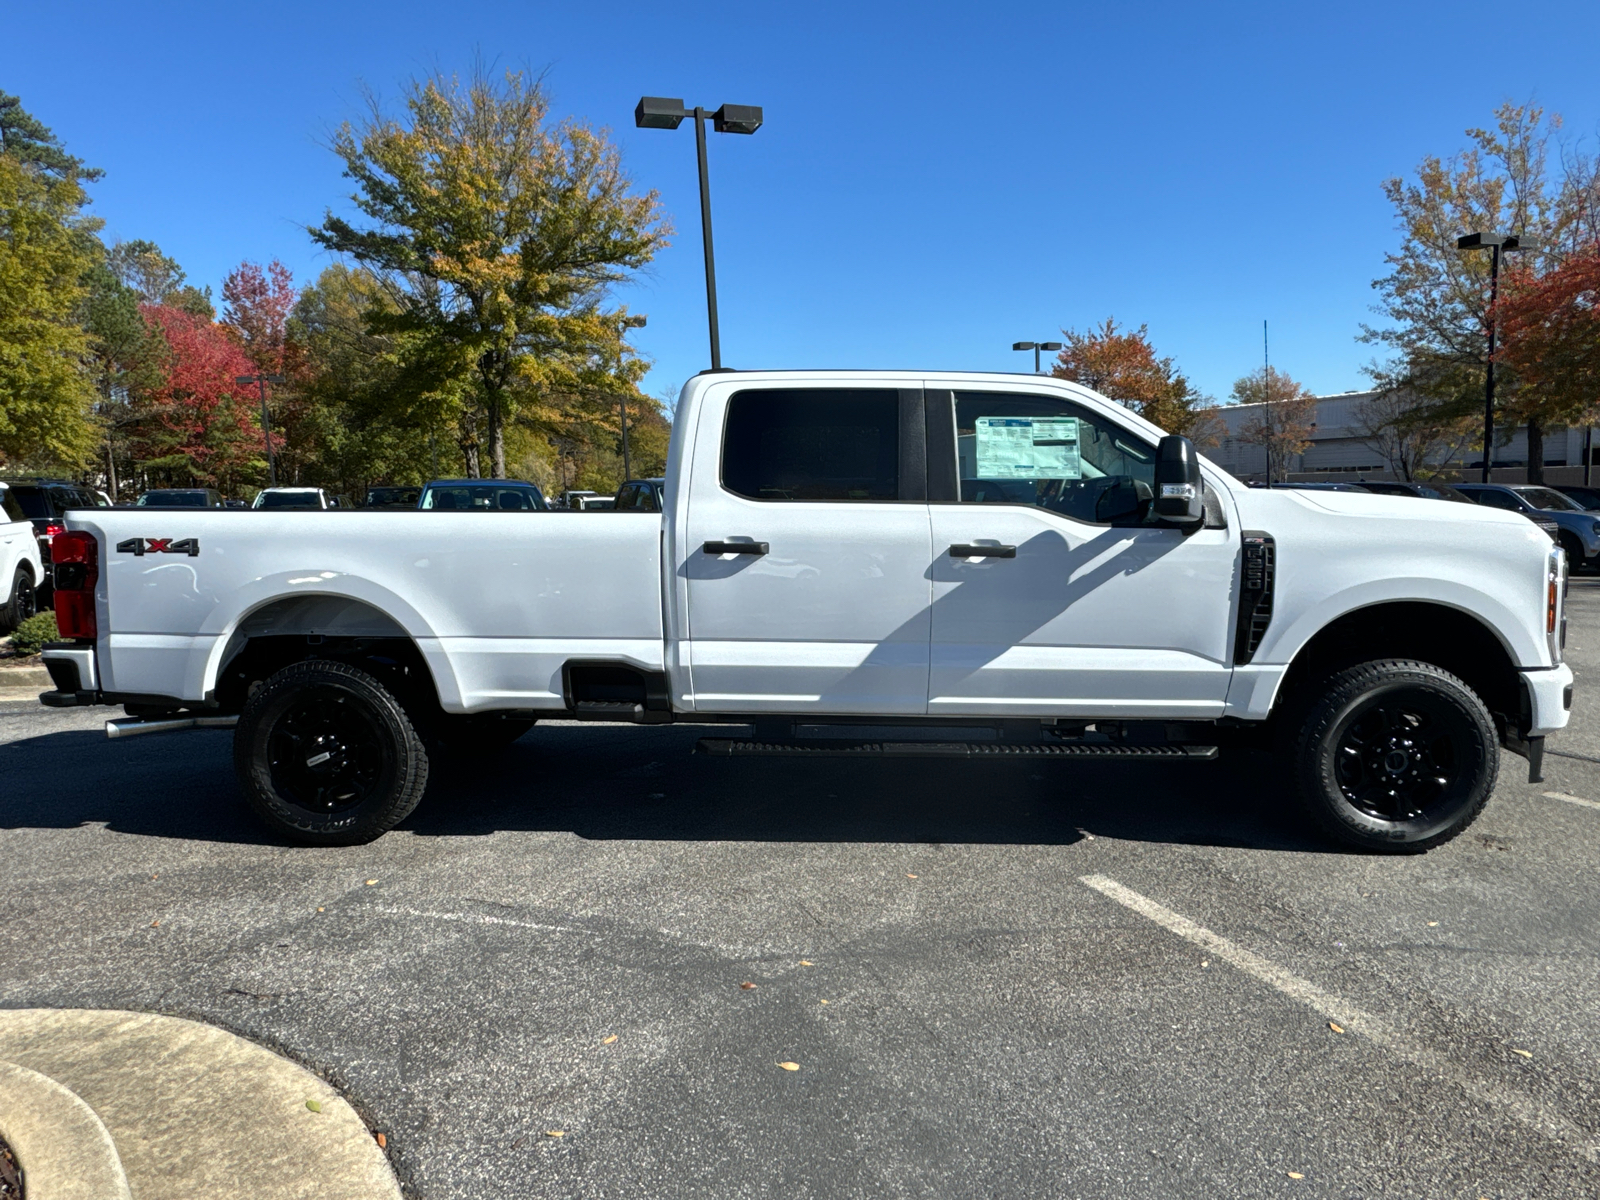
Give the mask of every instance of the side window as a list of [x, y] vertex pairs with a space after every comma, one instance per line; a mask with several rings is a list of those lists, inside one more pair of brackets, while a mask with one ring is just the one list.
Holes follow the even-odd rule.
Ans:
[[1088, 524], [1137, 524], [1148, 519], [1153, 495], [1155, 448], [1117, 424], [1072, 401], [1041, 395], [976, 392], [955, 393], [958, 474], [961, 502], [1035, 505]]
[[1475, 498], [1482, 504], [1486, 506], [1506, 510], [1515, 511], [1520, 508], [1515, 499], [1510, 494], [1491, 490], [1485, 490], [1477, 493]]
[[12, 522], [26, 521], [28, 517], [22, 507], [9, 488], [0, 489], [0, 505], [3, 509], [7, 521]]
[[761, 501], [894, 501], [899, 494], [899, 397], [894, 389], [794, 389], [741, 391], [731, 398], [725, 426], [721, 468], [723, 486], [738, 495]]
[[637, 499], [638, 489], [632, 485], [621, 490], [614, 506], [619, 510], [634, 510], [637, 506]]

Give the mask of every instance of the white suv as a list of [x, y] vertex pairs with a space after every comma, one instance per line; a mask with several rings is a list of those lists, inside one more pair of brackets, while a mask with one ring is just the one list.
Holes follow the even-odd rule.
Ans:
[[32, 522], [4, 483], [0, 483], [0, 515], [5, 519], [0, 525], [0, 590], [0, 635], [9, 633], [36, 611], [36, 591], [43, 582], [45, 574]]

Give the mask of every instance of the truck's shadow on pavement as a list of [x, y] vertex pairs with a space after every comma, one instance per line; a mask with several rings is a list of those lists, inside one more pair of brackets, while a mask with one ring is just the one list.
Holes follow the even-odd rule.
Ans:
[[[717, 730], [541, 726], [493, 758], [435, 763], [428, 796], [400, 829], [422, 837], [486, 835], [502, 831], [567, 832], [592, 840], [1069, 844], [1091, 835], [1138, 841], [1326, 852], [1332, 848], [1304, 827], [1271, 761], [1238, 751], [1214, 763], [1177, 764], [764, 758], [731, 761], [692, 754], [697, 737]], [[0, 745], [0, 827], [66, 828], [97, 823], [128, 834], [233, 843], [278, 845], [243, 806], [232, 772], [230, 734], [219, 732], [155, 735], [115, 745], [96, 732], [70, 730]]]

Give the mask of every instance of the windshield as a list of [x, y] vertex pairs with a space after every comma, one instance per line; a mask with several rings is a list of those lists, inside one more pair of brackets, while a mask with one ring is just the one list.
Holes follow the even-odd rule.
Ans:
[[491, 484], [487, 485], [455, 485], [428, 489], [420, 506], [424, 509], [459, 511], [529, 511], [545, 509], [542, 497], [536, 489], [529, 487], [512, 487]]
[[170, 491], [152, 491], [141, 495], [136, 502], [138, 506], [169, 506], [206, 507], [206, 495], [204, 491], [172, 490]]
[[1584, 511], [1581, 506], [1560, 493], [1548, 488], [1533, 487], [1518, 489], [1518, 495], [1532, 506], [1541, 510], [1579, 512]]
[[291, 492], [264, 492], [257, 497], [256, 508], [284, 508], [299, 507], [322, 508], [317, 491], [293, 491]]

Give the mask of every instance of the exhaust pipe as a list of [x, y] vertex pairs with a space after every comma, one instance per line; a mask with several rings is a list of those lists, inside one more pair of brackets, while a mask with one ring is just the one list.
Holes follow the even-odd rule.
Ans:
[[144, 717], [127, 717], [108, 720], [105, 725], [105, 732], [108, 739], [126, 738], [142, 734], [165, 732], [198, 728], [232, 728], [238, 723], [237, 715], [220, 716]]

